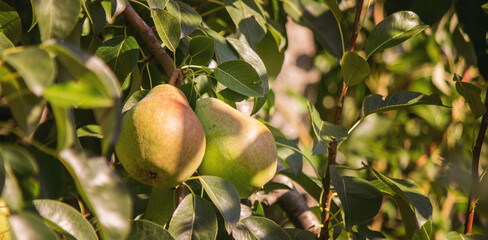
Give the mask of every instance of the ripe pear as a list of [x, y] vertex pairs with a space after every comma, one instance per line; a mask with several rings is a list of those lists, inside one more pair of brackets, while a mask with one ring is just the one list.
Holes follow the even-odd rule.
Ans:
[[163, 84], [155, 87], [139, 102], [123, 116], [121, 134], [115, 148], [116, 153], [122, 165], [131, 176], [142, 183], [161, 188], [171, 188], [186, 180], [196, 171], [202, 160], [205, 150], [205, 135], [201, 124], [189, 104], [184, 94], [177, 88], [171, 85]]
[[277, 166], [277, 153], [276, 144], [270, 130], [262, 123], [256, 119], [246, 115], [233, 108], [220, 100], [213, 98], [206, 98], [198, 101], [196, 105], [195, 112], [201, 122], [205, 132], [206, 138], [206, 151], [202, 162], [198, 170], [199, 174], [217, 176], [227, 180], [235, 186], [241, 198], [247, 197], [272, 179], [276, 172]]

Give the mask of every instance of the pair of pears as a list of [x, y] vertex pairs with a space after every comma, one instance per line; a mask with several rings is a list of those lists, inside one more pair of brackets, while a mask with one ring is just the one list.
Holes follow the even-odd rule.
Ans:
[[168, 188], [174, 187], [187, 179], [198, 169], [199, 174], [217, 176], [227, 180], [234, 185], [241, 197], [247, 197], [270, 180], [274, 176], [277, 166], [276, 146], [273, 136], [267, 127], [257, 120], [238, 111], [220, 100], [213, 98], [205, 98], [198, 101], [194, 112], [191, 108], [184, 94], [177, 88], [171, 85], [163, 84], [155, 87], [144, 98], [125, 114], [122, 120], [122, 128], [120, 138], [115, 148], [117, 156], [123, 166], [132, 177], [141, 182], [155, 187]]

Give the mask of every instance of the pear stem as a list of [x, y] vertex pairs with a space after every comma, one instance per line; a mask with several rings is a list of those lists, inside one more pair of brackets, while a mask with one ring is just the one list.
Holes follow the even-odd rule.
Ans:
[[173, 60], [166, 51], [162, 48], [160, 43], [154, 33], [153, 29], [147, 25], [144, 21], [131, 6], [130, 2], [127, 2], [127, 5], [123, 13], [124, 16], [136, 30], [141, 36], [153, 55], [161, 65], [166, 73], [170, 78], [168, 84], [174, 85], [181, 84], [183, 79], [183, 75], [181, 69], [175, 67]]
[[[326, 168], [325, 177], [322, 178], [323, 191], [322, 200], [322, 228], [320, 234], [320, 239], [323, 240], [329, 239], [329, 227], [328, 227], [330, 218], [329, 216], [331, 200], [332, 198], [331, 185], [330, 166], [336, 164], [337, 148], [338, 144], [335, 140], [329, 144], [328, 149], [328, 160]], [[352, 34], [349, 42], [348, 51], [353, 51], [354, 49], [357, 37], [360, 30], [360, 22], [363, 6], [364, 0], [358, 0], [354, 24]], [[340, 122], [342, 114], [344, 101], [348, 88], [345, 83], [343, 78], [342, 80], [341, 95], [340, 94], [339, 102], [336, 108], [335, 115], [334, 124], [338, 125]]]

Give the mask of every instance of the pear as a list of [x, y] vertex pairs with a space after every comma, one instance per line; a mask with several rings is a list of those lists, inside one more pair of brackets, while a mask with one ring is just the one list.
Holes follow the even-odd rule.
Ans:
[[202, 162], [198, 170], [199, 174], [218, 176], [232, 183], [236, 188], [241, 198], [247, 197], [272, 179], [276, 172], [277, 166], [277, 153], [276, 144], [270, 130], [262, 123], [256, 119], [246, 115], [233, 108], [220, 100], [213, 98], [205, 98], [198, 101], [196, 105], [195, 112], [201, 122], [205, 132], [206, 138], [206, 151]]
[[165, 84], [154, 87], [148, 94], [123, 116], [121, 134], [115, 148], [116, 154], [122, 165], [133, 178], [148, 185], [163, 188], [171, 188], [186, 180], [196, 171], [202, 160], [205, 150], [205, 135], [201, 124], [189, 104], [184, 94], [177, 88], [171, 85]]

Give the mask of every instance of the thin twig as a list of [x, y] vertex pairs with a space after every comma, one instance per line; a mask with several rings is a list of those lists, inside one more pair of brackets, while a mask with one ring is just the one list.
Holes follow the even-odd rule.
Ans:
[[170, 84], [174, 85], [182, 82], [183, 76], [181, 71], [176, 69], [175, 68], [172, 58], [168, 54], [161, 46], [153, 31], [144, 21], [131, 6], [129, 2], [123, 12], [124, 16], [134, 27], [141, 36], [153, 55], [162, 66], [167, 75], [170, 77]]
[[[465, 228], [464, 232], [467, 234], [471, 233], [474, 217], [475, 210], [477, 199], [476, 193], [478, 189], [479, 181], [479, 165], [481, 150], [484, 140], [488, 125], [488, 111], [484, 115], [483, 115], [476, 142], [473, 148], [472, 164], [471, 179], [471, 183], [468, 200], [468, 207], [466, 217]], [[485, 108], [488, 109], [488, 93], [485, 98]]]
[[[321, 230], [320, 239], [325, 240], [329, 238], [329, 213], [332, 196], [332, 192], [330, 190], [331, 179], [330, 172], [330, 166], [335, 164], [337, 153], [337, 148], [338, 144], [335, 140], [331, 142], [328, 148], [328, 161], [326, 169], [325, 177], [322, 178], [323, 189], [322, 202], [322, 223], [323, 225]], [[355, 46], [356, 40], [359, 33], [360, 27], [360, 20], [362, 12], [364, 0], [358, 0], [358, 3], [356, 12], [354, 25], [352, 33], [349, 44], [348, 51], [353, 51]], [[344, 79], [342, 79], [342, 86], [340, 98], [335, 114], [334, 124], [339, 125], [341, 119], [344, 101], [348, 88], [345, 84]]]

